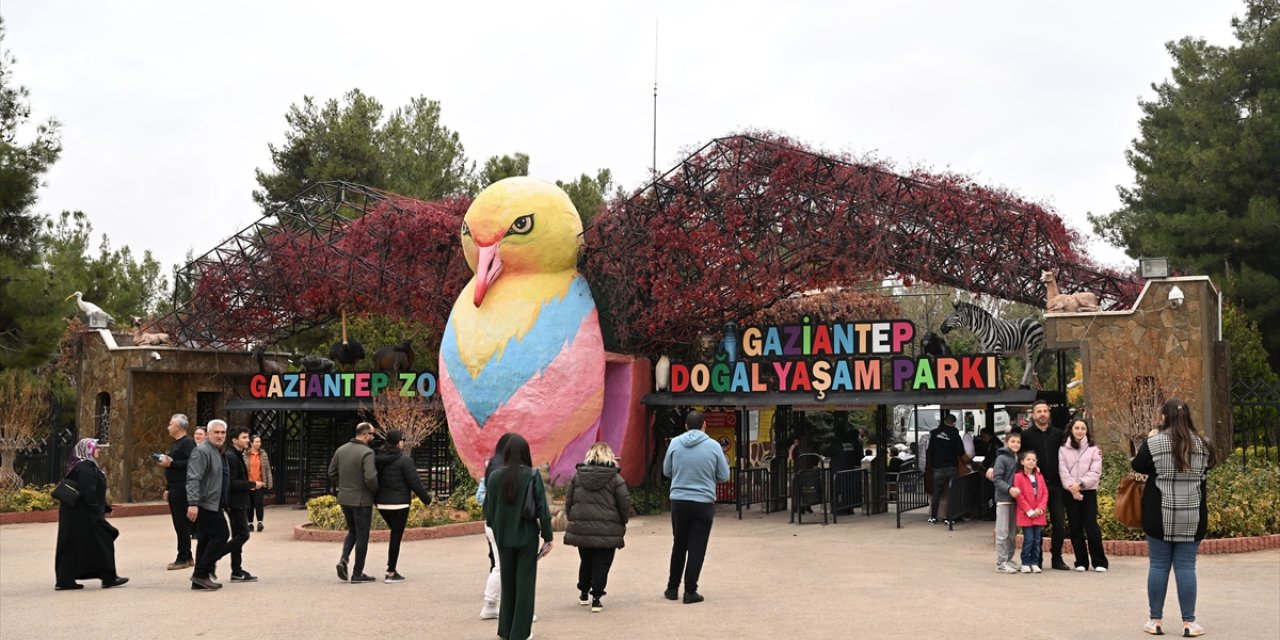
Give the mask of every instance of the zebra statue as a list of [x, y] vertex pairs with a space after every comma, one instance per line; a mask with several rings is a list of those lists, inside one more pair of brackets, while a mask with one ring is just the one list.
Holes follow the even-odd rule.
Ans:
[[1042, 323], [1032, 318], [1025, 318], [1015, 321], [1007, 321], [994, 318], [990, 313], [973, 304], [964, 302], [955, 302], [954, 312], [945, 319], [941, 326], [941, 331], [945, 334], [956, 328], [965, 327], [974, 333], [980, 341], [983, 351], [1000, 356], [1020, 351], [1024, 354], [1025, 368], [1019, 388], [1029, 388], [1034, 371], [1034, 364], [1045, 339], [1045, 333]]

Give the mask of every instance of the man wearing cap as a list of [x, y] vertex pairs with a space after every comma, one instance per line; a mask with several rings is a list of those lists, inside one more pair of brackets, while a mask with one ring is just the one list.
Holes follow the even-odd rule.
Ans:
[[[942, 417], [942, 423], [931, 431], [926, 454], [927, 465], [932, 469], [932, 499], [930, 503], [930, 523], [937, 523], [939, 508], [948, 492], [950, 481], [959, 475], [958, 462], [964, 451], [960, 435], [955, 426], [956, 418], [952, 412], [945, 412]], [[948, 509], [943, 509], [943, 523], [950, 524], [952, 519]]]

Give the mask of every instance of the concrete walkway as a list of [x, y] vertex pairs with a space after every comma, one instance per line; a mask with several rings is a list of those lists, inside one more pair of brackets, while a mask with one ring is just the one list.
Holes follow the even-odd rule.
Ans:
[[[540, 565], [535, 638], [683, 639], [808, 637], [935, 638], [1141, 638], [1146, 614], [1146, 558], [1114, 558], [1108, 574], [1049, 571], [1039, 576], [995, 574], [990, 523], [965, 523], [952, 532], [925, 523], [922, 511], [906, 515], [899, 531], [890, 515], [850, 517], [837, 525], [788, 525], [786, 514], [752, 515], [739, 522], [730, 508], [717, 513], [701, 589], [707, 602], [688, 606], [662, 599], [670, 541], [669, 515], [635, 518], [613, 568], [603, 613], [593, 614], [576, 603], [577, 549], [559, 546]], [[291, 527], [305, 519], [305, 511], [273, 506], [267, 512], [268, 529], [247, 544], [245, 567], [262, 578], [256, 584], [229, 584], [215, 593], [189, 591], [188, 571], [167, 572], [163, 566], [174, 558], [173, 535], [167, 516], [118, 518], [117, 561], [130, 583], [121, 589], [101, 590], [95, 581], [82, 591], [54, 592], [53, 562], [57, 524], [8, 525], [0, 528], [0, 638], [151, 638], [172, 637], [271, 638], [394, 637], [481, 639], [496, 637], [496, 622], [477, 619], [488, 560], [483, 536], [405, 543], [399, 567], [406, 583], [352, 585], [338, 582], [333, 567], [341, 550], [339, 544], [293, 541]], [[1200, 557], [1198, 619], [1215, 638], [1280, 638], [1280, 551]], [[382, 575], [386, 544], [371, 545], [367, 573]], [[1171, 628], [1180, 620], [1172, 584], [1165, 612]], [[224, 561], [218, 572], [225, 582], [230, 570]]]

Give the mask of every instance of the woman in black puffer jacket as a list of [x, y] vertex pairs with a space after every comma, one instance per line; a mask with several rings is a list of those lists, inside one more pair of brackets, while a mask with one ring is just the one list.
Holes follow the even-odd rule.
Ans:
[[631, 508], [629, 493], [625, 482], [619, 473], [614, 454], [608, 444], [601, 442], [590, 447], [584, 464], [577, 465], [577, 471], [569, 483], [565, 503], [566, 514], [569, 522], [564, 540], [565, 544], [578, 547], [581, 562], [577, 587], [580, 593], [579, 604], [587, 606], [589, 593], [592, 613], [602, 611], [601, 599], [604, 595], [608, 575], [616, 550], [624, 546], [624, 537]]
[[425, 506], [433, 501], [423, 486], [412, 459], [403, 452], [403, 436], [401, 431], [392, 429], [386, 433], [384, 446], [376, 453], [375, 464], [378, 475], [378, 490], [375, 496], [375, 504], [379, 513], [390, 528], [387, 571], [383, 582], [390, 583], [404, 582], [405, 578], [397, 572], [397, 563], [402, 538], [406, 527], [412, 495], [416, 494]]

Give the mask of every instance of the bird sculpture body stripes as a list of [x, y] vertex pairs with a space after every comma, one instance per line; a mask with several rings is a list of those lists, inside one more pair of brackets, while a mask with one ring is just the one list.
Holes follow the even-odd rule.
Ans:
[[535, 466], [554, 462], [569, 444], [597, 438], [604, 399], [604, 351], [598, 316], [587, 282], [576, 270], [582, 230], [581, 218], [567, 195], [556, 186], [523, 176], [498, 181], [481, 192], [467, 211], [461, 231], [464, 255], [475, 274], [456, 300], [442, 336], [439, 364], [441, 396], [457, 452], [472, 474], [479, 479], [500, 435], [516, 431], [528, 440]]

